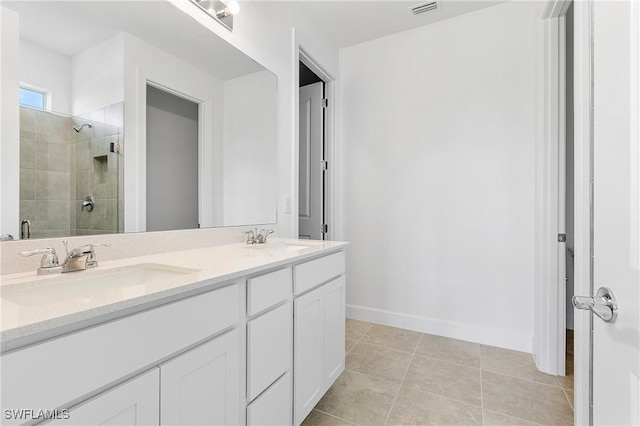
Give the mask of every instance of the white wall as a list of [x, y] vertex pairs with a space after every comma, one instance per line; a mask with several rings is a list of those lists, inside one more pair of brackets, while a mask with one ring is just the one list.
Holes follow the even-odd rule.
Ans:
[[14, 238], [19, 238], [19, 176], [19, 108], [18, 103], [19, 63], [19, 19], [18, 14], [0, 5], [0, 51], [2, 55], [0, 62], [0, 161], [2, 172], [0, 182], [0, 234], [12, 234]]
[[123, 74], [124, 68], [124, 34], [119, 34], [74, 56], [71, 60], [71, 95], [72, 101], [71, 114], [80, 115], [96, 109], [123, 101], [124, 97], [124, 78]]
[[20, 83], [28, 85], [38, 89], [45, 90], [51, 104], [47, 106], [53, 111], [71, 115], [71, 59], [68, 57], [23, 40], [20, 40]]
[[273, 95], [276, 91], [277, 82], [273, 75], [267, 70], [224, 81], [224, 89], [223, 126], [224, 130], [223, 145], [223, 225], [227, 226], [276, 221], [277, 183], [277, 176], [274, 172], [277, 144], [276, 131], [277, 121], [276, 112], [273, 106]]
[[530, 351], [533, 336], [534, 256], [534, 215], [536, 94], [535, 79], [535, 4], [510, 2], [340, 50], [342, 128], [345, 162], [345, 238], [353, 243], [349, 253], [348, 316], [509, 348]]

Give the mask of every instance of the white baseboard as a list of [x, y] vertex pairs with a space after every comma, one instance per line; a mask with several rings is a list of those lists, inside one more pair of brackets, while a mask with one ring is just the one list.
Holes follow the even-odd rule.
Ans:
[[346, 305], [346, 314], [348, 318], [390, 326], [467, 341], [530, 353], [532, 352], [532, 336], [527, 334], [514, 333], [493, 329], [477, 327], [472, 325], [417, 316], [354, 305]]

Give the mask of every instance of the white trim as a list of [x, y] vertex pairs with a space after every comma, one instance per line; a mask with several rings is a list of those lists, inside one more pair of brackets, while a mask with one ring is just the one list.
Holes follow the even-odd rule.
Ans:
[[477, 327], [471, 324], [448, 321], [426, 317], [418, 316], [354, 305], [346, 305], [346, 316], [349, 318], [415, 331], [483, 344], [531, 353], [531, 335], [520, 333], [506, 332], [502, 330]]
[[[558, 145], [558, 211], [557, 215], [558, 233], [566, 235], [566, 129], [566, 46], [566, 15], [558, 16], [558, 127], [557, 135]], [[567, 284], [566, 277], [566, 242], [557, 242], [557, 265], [557, 313], [558, 317], [557, 330], [556, 375], [565, 375], [566, 343], [566, 288]]]
[[[587, 295], [591, 294], [591, 208], [590, 204], [591, 182], [591, 79], [591, 72], [589, 10], [589, 2], [576, 1], [574, 5], [574, 162], [574, 246], [575, 253], [574, 268], [574, 294]], [[574, 402], [575, 424], [590, 424], [589, 393], [590, 359], [590, 315], [576, 315], [574, 319], [574, 382], [575, 398]]]
[[[298, 44], [298, 60], [295, 65], [299, 68], [299, 62], [302, 62], [317, 75], [322, 79], [325, 84], [325, 92], [324, 96], [328, 99], [328, 106], [325, 110], [324, 136], [325, 152], [326, 158], [329, 163], [327, 174], [323, 207], [326, 213], [325, 222], [328, 226], [328, 232], [324, 238], [328, 240], [334, 240], [336, 237], [335, 223], [336, 225], [335, 203], [336, 171], [337, 172], [335, 138], [336, 84], [335, 79], [331, 74], [327, 72], [323, 66], [314, 60], [301, 44]], [[296, 170], [298, 169], [298, 133], [296, 127], [296, 156], [295, 158]], [[297, 69], [294, 80], [299, 88], [299, 69]], [[295, 101], [294, 105], [298, 105], [299, 101], [299, 91], [296, 90]], [[300, 119], [296, 114], [296, 123]], [[296, 224], [296, 234], [298, 228]], [[297, 201], [298, 196], [294, 197]]]
[[566, 14], [573, 0], [547, 0], [540, 16], [541, 20], [560, 17]]
[[[551, 374], [564, 374], [564, 357], [559, 356], [564, 343], [559, 335], [559, 324], [564, 324], [565, 300], [563, 272], [559, 270], [560, 260], [559, 252], [564, 251], [564, 245], [557, 242], [559, 228], [559, 182], [560, 178], [559, 151], [564, 127], [560, 124], [564, 117], [564, 104], [561, 99], [564, 95], [563, 68], [560, 64], [566, 59], [560, 55], [565, 52], [559, 47], [562, 39], [560, 34], [562, 26], [558, 16], [539, 20], [537, 33], [538, 49], [538, 74], [537, 78], [538, 118], [536, 160], [536, 272], [535, 337], [533, 349], [534, 359], [539, 370]], [[557, 282], [562, 275], [562, 286]]]

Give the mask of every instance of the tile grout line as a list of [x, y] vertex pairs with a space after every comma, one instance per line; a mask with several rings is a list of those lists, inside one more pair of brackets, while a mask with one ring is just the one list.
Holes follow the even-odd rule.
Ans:
[[342, 418], [338, 416], [321, 410], [314, 407], [315, 408], [311, 411], [315, 410], [325, 415], [338, 419], [347, 423], [355, 425], [359, 425], [358, 423], [352, 422], [348, 420]]
[[373, 323], [367, 323], [369, 324], [369, 328], [365, 331], [352, 347], [345, 353], [345, 370], [346, 368], [346, 355], [347, 355], [352, 351], [355, 346], [359, 344], [364, 337], [373, 327]]
[[[429, 390], [417, 389], [412, 388], [411, 390], [422, 393], [428, 394], [438, 398], [444, 399], [458, 403], [478, 408], [481, 408], [480, 404], [479, 406], [471, 403], [446, 396], [428, 391]], [[401, 383], [391, 381], [374, 376], [354, 370], [346, 369], [346, 370], [357, 375], [365, 376], [371, 379], [376, 380], [382, 381], [386, 383], [392, 384], [397, 386], [401, 386]], [[490, 411], [495, 411], [494, 409]]]
[[480, 368], [485, 372], [511, 378], [525, 381], [539, 385], [545, 386], [557, 389], [559, 388], [563, 389], [563, 387], [561, 386], [557, 386], [540, 382], [533, 380], [517, 376], [511, 375], [506, 373], [489, 370], [484, 369]]
[[531, 424], [537, 426], [546, 426], [546, 425], [529, 420], [521, 418], [521, 417], [514, 416], [510, 414], [504, 413], [500, 411], [487, 409], [487, 411], [488, 411], [502, 415], [506, 417], [523, 421]]
[[[375, 346], [381, 348], [390, 349], [394, 351], [403, 353], [408, 354], [413, 354], [413, 352], [411, 351], [406, 351], [402, 350], [382, 344], [377, 343], [365, 342], [361, 342], [359, 339], [354, 346], [358, 344], [362, 344]], [[458, 364], [461, 365], [463, 364]]]
[[398, 390], [393, 400], [386, 417], [383, 425], [387, 425], [390, 415], [393, 410], [400, 392], [412, 363], [418, 347], [421, 341], [424, 334], [420, 332], [420, 336], [415, 346], [412, 354], [400, 384], [399, 385]]
[[572, 410], [573, 413], [574, 411], [574, 415], [575, 417], [575, 412], [574, 408], [573, 403], [569, 397], [567, 391], [568, 390], [563, 387], [562, 388], [563, 392]]

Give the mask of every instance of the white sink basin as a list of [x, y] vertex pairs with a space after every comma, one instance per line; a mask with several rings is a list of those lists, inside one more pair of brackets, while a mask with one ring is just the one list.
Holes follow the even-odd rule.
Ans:
[[2, 299], [16, 304], [31, 306], [55, 305], [59, 303], [88, 302], [97, 299], [110, 299], [118, 295], [125, 295], [129, 297], [147, 294], [149, 286], [157, 286], [174, 278], [183, 275], [199, 271], [195, 269], [183, 268], [160, 264], [146, 263], [111, 269], [96, 269], [74, 273], [67, 273], [49, 277], [7, 285], [2, 287]]
[[260, 249], [278, 251], [292, 252], [296, 252], [302, 250], [308, 249], [324, 244], [324, 241], [308, 240], [309, 241], [301, 240], [297, 240], [289, 241], [285, 240], [283, 241], [278, 241], [268, 242], [264, 244], [260, 244], [248, 245], [245, 247], [252, 249]]

